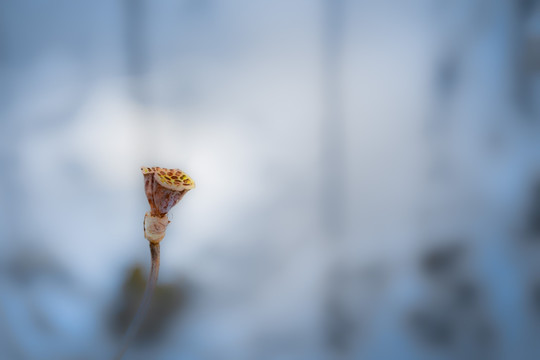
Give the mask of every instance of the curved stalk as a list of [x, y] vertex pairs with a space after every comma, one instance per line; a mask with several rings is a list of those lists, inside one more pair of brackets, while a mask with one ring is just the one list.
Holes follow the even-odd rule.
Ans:
[[160, 247], [159, 243], [150, 243], [151, 261], [151, 269], [143, 298], [135, 316], [132, 321], [123, 338], [121, 347], [114, 358], [116, 360], [120, 360], [129, 346], [131, 342], [137, 333], [148, 311], [151, 300], [158, 279], [160, 260]]

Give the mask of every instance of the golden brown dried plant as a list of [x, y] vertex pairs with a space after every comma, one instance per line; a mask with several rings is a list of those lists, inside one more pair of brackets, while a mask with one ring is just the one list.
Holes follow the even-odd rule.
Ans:
[[151, 268], [149, 278], [144, 295], [138, 310], [129, 327], [125, 335], [119, 350], [115, 357], [116, 360], [121, 359], [137, 332], [148, 309], [152, 295], [158, 279], [160, 260], [160, 241], [164, 238], [167, 226], [170, 222], [167, 215], [171, 208], [177, 204], [189, 190], [195, 188], [195, 184], [190, 177], [180, 170], [176, 169], [168, 169], [157, 167], [140, 167], [144, 177], [145, 192], [150, 206], [150, 211], [145, 214], [144, 223], [144, 236], [149, 241], [151, 256]]

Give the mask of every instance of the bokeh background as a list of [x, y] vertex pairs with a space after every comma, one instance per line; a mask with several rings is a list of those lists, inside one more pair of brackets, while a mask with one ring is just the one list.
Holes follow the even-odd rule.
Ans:
[[540, 0], [115, 0], [72, 1], [0, 0], [0, 358], [7, 360], [107, 359], [112, 356], [142, 295], [149, 267], [149, 253], [141, 223], [148, 206], [143, 190], [142, 165], [181, 168], [198, 184], [170, 214], [172, 222], [162, 246], [161, 274], [149, 317], [125, 359], [213, 360], [440, 359], [539, 359], [540, 346]]

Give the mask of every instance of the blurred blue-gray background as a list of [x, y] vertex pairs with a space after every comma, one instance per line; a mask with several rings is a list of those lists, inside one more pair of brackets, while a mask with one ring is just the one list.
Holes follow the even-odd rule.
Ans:
[[170, 214], [172, 222], [163, 243], [160, 280], [147, 321], [125, 359], [187, 360], [540, 359], [540, 1], [536, 0], [121, 0], [70, 1], [0, 0], [0, 358], [7, 360], [105, 360], [113, 354], [142, 295], [149, 267], [148, 243], [143, 237], [142, 220], [148, 208], [139, 166], [180, 167], [198, 184]]

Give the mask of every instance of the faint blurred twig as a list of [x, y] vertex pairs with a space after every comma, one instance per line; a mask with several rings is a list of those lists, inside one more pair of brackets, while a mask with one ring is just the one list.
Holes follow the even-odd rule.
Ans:
[[160, 242], [165, 236], [166, 228], [170, 222], [167, 215], [171, 208], [177, 204], [189, 190], [195, 188], [195, 183], [184, 173], [177, 169], [166, 169], [158, 167], [140, 167], [144, 177], [145, 192], [150, 206], [150, 211], [145, 214], [144, 223], [144, 234], [146, 239], [150, 242], [151, 260], [151, 270], [143, 299], [137, 312], [126, 333], [119, 351], [115, 357], [116, 360], [120, 360], [139, 329], [142, 322], [149, 308], [150, 301], [154, 292], [159, 272], [160, 256]]
[[120, 360], [138, 331], [145, 316], [148, 311], [150, 303], [158, 279], [160, 260], [160, 247], [159, 243], [157, 244], [150, 243], [151, 261], [151, 268], [149, 277], [144, 295], [139, 308], [128, 329], [122, 341], [122, 344], [115, 358], [116, 360]]

